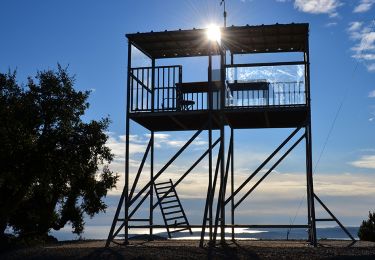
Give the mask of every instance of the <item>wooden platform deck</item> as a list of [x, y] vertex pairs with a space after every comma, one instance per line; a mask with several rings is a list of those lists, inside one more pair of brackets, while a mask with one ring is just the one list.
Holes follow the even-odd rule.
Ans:
[[[297, 105], [293, 106], [280, 106], [274, 107], [270, 106], [264, 107], [230, 108], [224, 110], [225, 125], [228, 125], [235, 129], [252, 128], [291, 128], [305, 125], [308, 117], [308, 107], [305, 105]], [[146, 128], [155, 132], [162, 131], [178, 131], [208, 129], [209, 110], [202, 110], [200, 111], [170, 111], [148, 112], [131, 112], [129, 118]], [[220, 111], [213, 111], [212, 129], [220, 129]]]

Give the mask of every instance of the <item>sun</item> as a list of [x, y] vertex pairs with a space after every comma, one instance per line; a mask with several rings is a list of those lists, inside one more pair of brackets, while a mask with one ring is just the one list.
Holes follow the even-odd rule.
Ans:
[[215, 41], [219, 43], [220, 43], [221, 39], [221, 34], [220, 27], [214, 24], [211, 24], [207, 27], [207, 31], [206, 31], [208, 39], [211, 41]]

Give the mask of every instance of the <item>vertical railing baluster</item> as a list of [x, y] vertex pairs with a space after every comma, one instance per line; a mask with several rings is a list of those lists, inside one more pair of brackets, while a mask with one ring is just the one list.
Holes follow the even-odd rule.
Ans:
[[176, 87], [175, 82], [176, 84], [175, 79], [176, 70], [175, 68], [177, 67], [173, 67], [173, 81], [172, 96], [172, 108], [174, 111], [176, 107], [175, 102], [176, 102], [175, 97], [175, 91]]
[[157, 72], [157, 110], [160, 110], [160, 67], [158, 67]]
[[[130, 82], [130, 86], [128, 87], [128, 91], [130, 91], [130, 100], [131, 104], [130, 105], [131, 111], [134, 111], [133, 103], [134, 93], [134, 79], [131, 77], [129, 81]], [[135, 74], [134, 73], [133, 69], [130, 70], [131, 75]], [[128, 75], [129, 77], [131, 76], [129, 75]]]
[[[149, 77], [150, 72], [150, 68], [147, 68], [147, 89], [151, 89], [148, 87], [151, 85], [149, 81], [150, 80]], [[146, 91], [146, 110], [149, 110], [149, 93], [150, 92]]]
[[170, 82], [170, 68], [169, 66], [167, 72], [168, 70], [168, 77], [167, 92], [167, 109], [169, 109], [169, 96]]
[[[135, 105], [137, 110], [139, 109], [138, 104], [138, 92], [139, 84], [137, 80], [137, 89], [136, 100], [136, 101]], [[139, 69], [137, 69], [137, 79], [139, 78]]]
[[[141, 110], [145, 109], [144, 108], [144, 88], [141, 84]], [[144, 68], [142, 68], [141, 72], [142, 70], [141, 81], [143, 85], [144, 83]]]
[[164, 102], [165, 102], [164, 98], [165, 96], [165, 92], [164, 94], [165, 88], [165, 68], [162, 68], [162, 110], [164, 110], [165, 106]]

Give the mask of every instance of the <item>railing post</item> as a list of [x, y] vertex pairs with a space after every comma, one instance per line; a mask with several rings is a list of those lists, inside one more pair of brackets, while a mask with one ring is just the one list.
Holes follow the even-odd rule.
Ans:
[[153, 208], [153, 198], [154, 180], [153, 182], [154, 176], [154, 131], [151, 131], [151, 151], [150, 158], [150, 179], [152, 182], [150, 186], [150, 190], [149, 211], [149, 221], [150, 225], [149, 234], [150, 235], [149, 239], [152, 240], [153, 240]]
[[210, 150], [209, 151], [209, 162], [208, 169], [209, 181], [208, 188], [210, 196], [210, 198], [212, 197], [209, 202], [208, 206], [209, 224], [209, 244], [211, 245], [213, 237], [212, 238], [213, 210], [212, 205], [214, 194], [212, 194], [212, 188], [213, 190], [212, 181], [212, 148], [211, 150], [212, 142], [212, 84], [212, 56], [210, 52], [208, 59], [209, 57], [208, 63], [209, 61], [208, 68], [208, 91], [209, 89], [208, 96], [208, 106], [209, 112], [208, 133], [208, 145]]
[[152, 73], [151, 78], [152, 76], [151, 82], [152, 80], [151, 85], [151, 111], [154, 112], [155, 96], [155, 60], [153, 57], [152, 62]]
[[125, 184], [124, 188], [125, 210], [124, 222], [125, 226], [125, 238], [124, 242], [125, 244], [129, 244], [128, 238], [129, 218], [128, 220], [129, 210], [129, 150], [130, 124], [130, 120], [129, 116], [130, 110], [130, 87], [129, 89], [130, 84], [130, 80], [131, 60], [131, 51], [132, 45], [130, 41], [129, 40], [128, 47], [128, 78], [127, 82], [128, 86], [127, 96], [126, 127], [126, 134], [125, 155]]

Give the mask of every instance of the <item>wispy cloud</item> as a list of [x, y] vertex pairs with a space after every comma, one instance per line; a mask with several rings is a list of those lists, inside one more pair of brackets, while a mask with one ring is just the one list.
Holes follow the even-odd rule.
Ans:
[[[115, 156], [115, 160], [124, 160], [125, 156], [125, 136], [122, 135], [117, 137], [113, 135], [109, 135], [108, 141], [107, 141], [106, 145], [110, 148], [112, 152]], [[146, 143], [138, 140], [137, 141], [135, 136], [131, 136], [129, 137], [130, 141], [129, 152], [130, 155], [138, 153], [142, 153], [145, 151], [146, 147]]]
[[[187, 142], [186, 139], [175, 139], [170, 136], [172, 135], [161, 133], [156, 133], [155, 135], [154, 133], [155, 146], [156, 148], [167, 147], [174, 147], [178, 148], [181, 147]], [[207, 146], [208, 144], [207, 142], [202, 140], [201, 138], [197, 137], [192, 143], [193, 146]], [[150, 134], [145, 134], [146, 138], [150, 138]]]
[[373, 64], [367, 65], [367, 67], [368, 71], [373, 72], [375, 72], [375, 63], [371, 63]]
[[375, 72], [375, 34], [374, 30], [375, 20], [373, 20], [370, 24], [366, 25], [362, 22], [356, 21], [350, 23], [347, 30], [351, 38], [355, 43], [351, 50], [355, 53], [351, 56], [358, 61], [364, 63], [367, 68], [367, 70], [371, 72]]
[[375, 169], [375, 155], [363, 155], [357, 160], [350, 162], [351, 165], [355, 167], [362, 168], [371, 169]]
[[[120, 195], [124, 186], [125, 177], [124, 179], [125, 159], [125, 145], [126, 135], [117, 135], [111, 132], [107, 132], [108, 140], [106, 144], [111, 150], [114, 155], [114, 160], [109, 166], [111, 170], [118, 173], [120, 177], [116, 188], [112, 190], [109, 194], [114, 195]], [[129, 144], [129, 160], [130, 180], [134, 179], [135, 175], [138, 171], [140, 164], [140, 159], [143, 155], [149, 142], [150, 134], [146, 134], [138, 135], [129, 135], [130, 146]], [[169, 134], [161, 133], [154, 133], [155, 147], [157, 149], [179, 148], [185, 144], [187, 140], [182, 140], [182, 137], [177, 138]], [[194, 157], [196, 160], [194, 150], [197, 154], [197, 158], [202, 152], [195, 151], [207, 148], [208, 143], [198, 136], [191, 144], [193, 152], [188, 155]], [[141, 187], [145, 185], [149, 179], [149, 174], [146, 173], [150, 171], [149, 158], [145, 163], [142, 175], [144, 172], [147, 178], [141, 178], [138, 187]], [[166, 172], [166, 176], [173, 176], [173, 174], [178, 174], [182, 168], [186, 170], [186, 165], [180, 165], [178, 168], [172, 165], [167, 169], [172, 172]], [[155, 163], [155, 168], [161, 168], [163, 165]]]
[[325, 27], [330, 27], [337, 26], [338, 23], [336, 22], [330, 22], [326, 24], [325, 23]]
[[350, 35], [353, 39], [357, 39], [359, 35], [355, 33], [359, 33], [358, 32], [361, 28], [363, 24], [362, 22], [356, 21], [354, 22], [349, 23], [348, 32], [349, 30]]
[[375, 0], [361, 0], [359, 4], [354, 8], [353, 12], [356, 13], [361, 13], [369, 11], [375, 3]]
[[327, 14], [331, 17], [335, 17], [339, 15], [338, 14], [337, 9], [343, 4], [338, 0], [295, 0], [294, 5], [294, 7], [298, 10], [306, 13], [317, 14]]
[[369, 91], [368, 97], [371, 98], [375, 98], [375, 90], [374, 90], [370, 92]]

